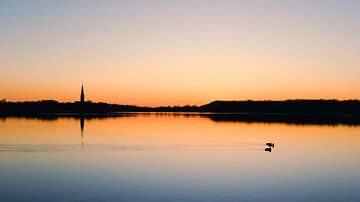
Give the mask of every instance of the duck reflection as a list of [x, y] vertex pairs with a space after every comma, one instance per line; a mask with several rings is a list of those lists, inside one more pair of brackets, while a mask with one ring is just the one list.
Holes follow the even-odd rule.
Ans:
[[270, 146], [269, 148], [265, 148], [265, 151], [272, 152], [272, 148]]

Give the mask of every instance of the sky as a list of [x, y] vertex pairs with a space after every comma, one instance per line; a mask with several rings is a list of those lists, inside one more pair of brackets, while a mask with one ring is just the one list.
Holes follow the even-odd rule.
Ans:
[[84, 83], [86, 99], [96, 102], [104, 102], [145, 106], [176, 105], [199, 105], [218, 100], [342, 99], [360, 99], [360, 1], [340, 0], [313, 0], [309, 1], [281, 0], [159, 0], [95, 1], [91, 0], [63, 1], [41, 0], [28, 1], [0, 0], [0, 99], [16, 101], [52, 99], [60, 101], [72, 101], [79, 100], [81, 84]]

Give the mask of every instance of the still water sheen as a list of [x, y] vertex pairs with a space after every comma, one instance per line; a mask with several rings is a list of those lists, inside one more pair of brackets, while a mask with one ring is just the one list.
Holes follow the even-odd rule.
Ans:
[[[135, 114], [117, 117], [83, 119], [79, 118], [0, 118], [0, 201], [184, 201], [348, 201], [360, 201], [360, 127], [355, 125], [335, 125], [271, 123], [215, 120], [205, 116], [173, 114]], [[267, 142], [274, 143], [274, 148], [265, 152]]]

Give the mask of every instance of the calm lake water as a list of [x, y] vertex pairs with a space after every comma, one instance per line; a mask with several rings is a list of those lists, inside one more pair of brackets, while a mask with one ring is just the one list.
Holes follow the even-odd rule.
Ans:
[[[160, 201], [346, 201], [360, 201], [360, 127], [351, 125], [328, 125], [242, 122], [230, 121], [216, 121], [206, 116], [165, 114], [139, 114], [130, 116], [96, 119], [63, 118], [45, 119], [6, 118], [0, 119], [0, 201]], [[265, 150], [267, 142], [274, 142], [275, 146], [270, 153]]]

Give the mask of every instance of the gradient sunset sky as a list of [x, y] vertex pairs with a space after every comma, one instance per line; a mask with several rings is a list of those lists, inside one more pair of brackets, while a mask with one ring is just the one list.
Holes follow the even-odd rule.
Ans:
[[330, 0], [314, 1], [276, 0], [272, 1], [264, 0], [182, 0], [74, 1], [26, 1], [0, 0], [0, 97], [12, 101], [51, 99], [62, 101], [78, 101], [82, 80], [85, 86], [87, 100], [152, 106], [165, 105], [205, 104], [214, 100], [254, 100], [272, 99], [276, 100], [301, 98], [306, 99], [330, 98], [341, 99], [360, 99], [360, 1], [341, 0], [335, 1]]

